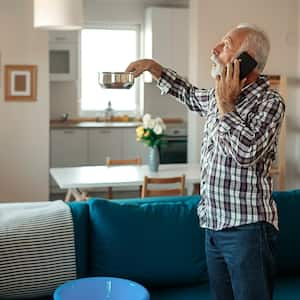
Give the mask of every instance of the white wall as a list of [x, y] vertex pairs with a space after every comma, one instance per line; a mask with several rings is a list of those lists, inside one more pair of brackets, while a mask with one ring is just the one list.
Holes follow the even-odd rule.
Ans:
[[[0, 0], [0, 52], [1, 56], [0, 75], [0, 189], [0, 202], [17, 201], [40, 201], [48, 199], [49, 137], [49, 105], [48, 72], [48, 51], [47, 34], [33, 29], [33, 9], [31, 0], [22, 1], [18, 0]], [[5, 64], [32, 64], [38, 66], [37, 102], [5, 102], [4, 97], [4, 90], [3, 69]]]
[[[188, 7], [188, 0], [84, 0], [84, 16], [86, 24], [140, 24], [142, 29], [144, 24], [145, 10], [146, 6], [165, 6]], [[67, 112], [73, 117], [78, 117], [78, 102], [75, 82], [55, 83], [51, 82], [50, 87], [50, 115], [51, 119], [59, 118], [62, 113]], [[154, 84], [145, 84], [144, 91], [144, 111], [156, 115], [163, 117], [179, 117], [187, 120], [187, 112], [184, 106], [175, 102], [169, 96], [165, 97], [161, 96]]]
[[[210, 77], [210, 64], [209, 57], [211, 48], [226, 32], [234, 26], [242, 22], [254, 23], [262, 27], [269, 35], [272, 47], [265, 73], [283, 74], [288, 76], [287, 128], [287, 142], [286, 146], [287, 154], [287, 188], [295, 188], [299, 187], [299, 181], [300, 163], [299, 159], [300, 139], [300, 123], [299, 119], [300, 109], [298, 102], [300, 82], [299, 81], [298, 61], [300, 50], [298, 42], [298, 37], [300, 33], [299, 18], [299, 9], [297, 0], [288, 0], [284, 1], [280, 0], [243, 0], [239, 1], [233, 0], [222, 1], [214, 0], [190, 0], [191, 14], [191, 24], [197, 28], [191, 28], [192, 35], [191, 42], [191, 59], [198, 57], [193, 65], [196, 66], [197, 71], [193, 70], [190, 76], [197, 85], [203, 87], [213, 87], [213, 82]], [[201, 123], [197, 121], [195, 116], [190, 113], [188, 118], [189, 122], [189, 144], [189, 152], [191, 161], [199, 160], [199, 150], [196, 146], [201, 143], [201, 136], [202, 128]]]

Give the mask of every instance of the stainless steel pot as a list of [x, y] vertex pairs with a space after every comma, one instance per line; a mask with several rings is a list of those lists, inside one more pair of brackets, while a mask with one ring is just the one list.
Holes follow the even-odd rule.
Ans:
[[127, 89], [131, 88], [134, 83], [134, 77], [133, 73], [129, 72], [99, 72], [98, 75], [98, 82], [101, 87], [107, 89]]

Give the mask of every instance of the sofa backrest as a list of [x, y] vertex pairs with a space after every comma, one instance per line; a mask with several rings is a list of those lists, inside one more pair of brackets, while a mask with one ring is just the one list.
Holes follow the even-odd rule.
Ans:
[[[200, 200], [199, 196], [160, 197], [140, 199], [141, 198], [116, 200], [93, 199], [87, 202], [73, 202], [69, 203], [73, 215], [76, 245], [77, 267], [78, 278], [82, 277], [103, 275], [124, 277], [154, 286], [175, 283], [190, 283], [207, 279], [204, 248], [204, 230], [199, 227], [198, 218], [196, 214], [197, 205]], [[277, 257], [278, 271], [278, 276], [284, 276], [300, 274], [300, 190], [274, 192], [273, 197], [278, 207], [280, 232], [279, 233]]]
[[118, 200], [109, 201], [101, 199], [93, 199], [88, 202], [90, 211], [90, 257], [89, 272], [91, 276], [114, 276], [126, 278], [142, 283], [149, 287], [192, 284], [203, 280], [207, 280], [204, 244], [204, 230], [200, 228], [196, 209], [200, 196], [180, 196], [178, 197], [161, 197], [140, 199]]
[[88, 277], [88, 267], [89, 244], [89, 208], [87, 202], [67, 202], [71, 210], [73, 218], [74, 228], [75, 242], [76, 256], [77, 278]]

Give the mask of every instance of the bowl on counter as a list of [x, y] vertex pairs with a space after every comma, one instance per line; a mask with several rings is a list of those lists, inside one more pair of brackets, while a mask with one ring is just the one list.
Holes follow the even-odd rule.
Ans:
[[134, 74], [131, 72], [99, 72], [98, 75], [98, 82], [101, 87], [107, 89], [128, 89], [132, 87], [134, 83]]

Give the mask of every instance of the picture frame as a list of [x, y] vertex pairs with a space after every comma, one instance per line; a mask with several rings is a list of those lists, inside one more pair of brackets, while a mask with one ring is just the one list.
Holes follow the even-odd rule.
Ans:
[[37, 101], [37, 65], [5, 65], [5, 101]]

